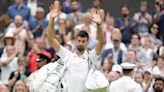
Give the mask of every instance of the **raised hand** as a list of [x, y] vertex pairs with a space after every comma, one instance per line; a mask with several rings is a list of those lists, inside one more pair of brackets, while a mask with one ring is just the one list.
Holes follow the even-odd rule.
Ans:
[[99, 10], [97, 9], [93, 9], [95, 8], [91, 9], [91, 11], [90, 12], [92, 17], [91, 17], [93, 22], [95, 22], [97, 24], [101, 24], [102, 22], [101, 15], [100, 17]]
[[54, 6], [52, 3], [50, 7], [49, 6], [50, 12], [50, 18], [55, 18], [59, 15], [60, 11], [60, 6], [56, 5]]

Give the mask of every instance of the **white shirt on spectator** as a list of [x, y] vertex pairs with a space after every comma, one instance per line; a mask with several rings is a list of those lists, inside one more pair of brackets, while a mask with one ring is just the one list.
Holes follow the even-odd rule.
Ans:
[[90, 51], [88, 51], [86, 50], [83, 55], [79, 57], [76, 53], [73, 53], [68, 50], [65, 48], [61, 46], [60, 49], [60, 50], [57, 54], [62, 58], [69, 57], [68, 61], [66, 62], [69, 62], [69, 66], [67, 70], [64, 79], [65, 77], [66, 83], [66, 84], [68, 88], [67, 92], [83, 92], [87, 90], [85, 86], [85, 82], [89, 71], [88, 58], [89, 58], [94, 62], [95, 62], [97, 57], [96, 52], [96, 50], [94, 49]]
[[[1, 80], [3, 84], [8, 84], [8, 80], [10, 76], [10, 74], [14, 71], [18, 70], [18, 65], [17, 64], [18, 58], [16, 57], [6, 66], [1, 66]], [[6, 57], [1, 57], [0, 62], [2, 62], [6, 60], [8, 58]]]
[[131, 77], [127, 76], [124, 76], [118, 79], [119, 80], [114, 81], [110, 84], [109, 91], [110, 92], [142, 92], [142, 89], [140, 85], [134, 81]]

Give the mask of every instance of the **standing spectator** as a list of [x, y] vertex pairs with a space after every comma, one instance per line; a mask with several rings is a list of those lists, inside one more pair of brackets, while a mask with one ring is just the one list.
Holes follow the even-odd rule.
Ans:
[[146, 38], [145, 36], [142, 40], [141, 38], [141, 47], [138, 53], [138, 56], [139, 62], [143, 67], [145, 69], [152, 67], [153, 63], [153, 58], [155, 54], [155, 50], [151, 40], [148, 36]]
[[121, 44], [120, 46], [122, 37], [120, 32], [119, 31], [115, 31], [114, 33], [113, 31], [112, 37], [113, 47], [108, 49], [104, 50], [101, 56], [102, 60], [102, 64], [104, 60], [108, 55], [111, 55], [114, 62], [114, 64], [120, 64], [123, 62], [121, 61], [125, 61], [122, 59], [126, 56], [126, 52], [125, 51], [121, 49]]
[[37, 9], [37, 7], [43, 7], [43, 5], [40, 1], [36, 0], [26, 0], [25, 3], [30, 10], [31, 11], [31, 15], [32, 19], [35, 17]]
[[132, 79], [131, 76], [132, 76], [131, 73], [133, 70], [135, 66], [134, 64], [124, 63], [121, 64], [121, 65], [123, 69], [123, 76], [110, 84], [109, 91], [110, 92], [143, 92], [141, 86]]
[[6, 48], [6, 52], [7, 56], [5, 56], [1, 57], [0, 61], [1, 65], [1, 79], [3, 84], [7, 85], [8, 84], [8, 80], [10, 76], [11, 72], [12, 72], [18, 69], [17, 61], [18, 59], [16, 55], [17, 55], [17, 52], [15, 47], [13, 46], [7, 46]]
[[21, 56], [25, 55], [24, 54], [26, 43], [26, 42], [28, 39], [27, 31], [28, 23], [27, 21], [24, 21], [22, 16], [20, 15], [16, 15], [14, 19], [14, 23], [15, 27], [11, 28], [9, 28], [11, 29], [7, 31], [13, 33], [15, 37], [17, 42], [15, 43], [17, 43], [19, 48], [18, 49], [18, 54]]
[[[55, 31], [59, 29], [58, 23], [59, 19], [62, 19], [66, 21], [67, 19], [67, 14], [61, 11], [60, 11], [59, 16], [54, 19], [55, 25], [54, 24], [54, 29]], [[59, 0], [54, 0], [53, 4], [56, 6], [57, 6], [61, 5], [61, 1]], [[46, 18], [49, 22], [50, 18], [50, 14], [49, 12], [46, 16]], [[63, 8], [61, 6], [60, 10]]]
[[156, 24], [157, 23], [159, 27], [158, 39], [159, 37], [163, 42], [164, 40], [164, 25], [163, 27], [164, 23], [164, 1], [162, 0], [155, 0], [155, 5], [156, 11], [153, 17]]
[[18, 14], [22, 16], [24, 20], [25, 20], [29, 21], [31, 17], [30, 9], [25, 5], [24, 4], [23, 0], [14, 0], [15, 4], [10, 6], [8, 9], [7, 13], [9, 17], [9, 18], [14, 19], [17, 14], [18, 16]]
[[105, 38], [106, 42], [104, 49], [106, 49], [110, 48], [110, 47], [112, 43], [112, 35], [113, 31], [119, 31], [119, 29], [115, 28], [114, 25], [115, 21], [114, 17], [110, 16], [111, 17], [106, 17], [106, 24], [105, 22], [106, 25], [104, 29], [106, 40]]
[[79, 11], [79, 6], [80, 8], [78, 1], [77, 0], [73, 0], [71, 3], [73, 11], [73, 12], [68, 15], [68, 17], [67, 26], [69, 24], [72, 30], [73, 27], [74, 29], [74, 26], [80, 24], [82, 22], [83, 18], [83, 13]]
[[82, 11], [82, 5], [80, 1], [81, 0], [64, 0], [64, 2], [62, 4], [62, 11], [67, 14], [74, 12], [74, 10], [71, 3], [73, 2], [77, 2], [79, 7], [78, 10], [78, 11]]
[[135, 23], [133, 19], [129, 16], [130, 12], [129, 7], [127, 5], [123, 5], [121, 8], [121, 14], [122, 16], [116, 20], [115, 27], [120, 29], [120, 30], [122, 34], [122, 42], [125, 43], [126, 46], [128, 47], [131, 41], [132, 36], [132, 32], [133, 34], [135, 30], [134, 31], [135, 25]]
[[152, 17], [148, 12], [148, 6], [146, 1], [141, 1], [140, 6], [140, 12], [134, 14], [134, 19], [137, 23], [136, 28], [137, 26], [137, 31], [140, 36], [140, 37], [144, 37], [144, 36], [148, 35], [150, 26], [152, 25]]
[[39, 6], [36, 10], [36, 12], [35, 19], [31, 20], [30, 19], [29, 26], [29, 32], [31, 35], [31, 32], [34, 39], [35, 39], [42, 36], [44, 31], [45, 31], [46, 26], [47, 28], [48, 22], [45, 18], [45, 12], [44, 8], [40, 7]]

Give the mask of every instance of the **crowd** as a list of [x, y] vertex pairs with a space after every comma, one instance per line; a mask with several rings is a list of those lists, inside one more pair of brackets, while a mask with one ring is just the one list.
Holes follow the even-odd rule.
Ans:
[[[54, 27], [55, 37], [59, 42], [63, 46], [73, 52], [77, 50], [76, 49], [75, 38], [79, 31], [86, 31], [89, 35], [90, 39], [87, 47], [89, 50], [95, 48], [99, 35], [97, 35], [98, 28], [92, 21], [92, 16], [90, 12], [93, 8], [98, 10], [102, 20], [102, 27], [105, 37], [105, 41], [103, 49], [97, 60], [97, 68], [105, 75], [108, 80], [110, 85], [114, 81], [115, 81], [122, 77], [124, 69], [120, 65], [121, 63], [125, 62], [132, 63], [138, 66], [135, 68], [131, 77], [135, 81], [142, 87], [143, 92], [163, 92], [164, 88], [164, 0], [155, 0], [154, 5], [155, 9], [153, 13], [148, 12], [148, 5], [147, 1], [140, 1], [140, 11], [130, 15], [130, 7], [127, 5], [122, 5], [119, 12], [121, 14], [119, 18], [114, 17], [109, 11], [105, 11], [101, 6], [102, 0], [93, 0], [93, 6], [89, 8], [85, 13], [81, 11], [83, 5], [80, 2], [80, 0], [64, 0], [62, 4], [61, 10], [59, 14], [54, 20], [55, 24]], [[14, 0], [14, 5], [9, 6], [7, 11], [5, 15], [0, 16], [0, 24], [3, 30], [1, 30], [0, 37], [0, 92], [28, 92], [28, 87], [26, 86], [26, 82], [29, 75], [33, 73], [49, 62], [53, 62], [59, 58], [60, 58], [50, 44], [48, 40], [48, 32], [47, 27], [50, 20], [50, 13], [45, 14], [44, 4], [40, 3], [39, 0]], [[57, 7], [60, 3], [60, 0], [54, 0], [53, 4]]]

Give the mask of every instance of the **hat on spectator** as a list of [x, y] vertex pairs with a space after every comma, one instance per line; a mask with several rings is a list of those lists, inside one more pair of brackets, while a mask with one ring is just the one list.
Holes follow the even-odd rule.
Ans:
[[122, 73], [123, 71], [121, 66], [119, 65], [113, 65], [112, 67], [112, 71]]
[[50, 58], [47, 56], [43, 54], [38, 54], [37, 53], [38, 57], [36, 60], [37, 62], [46, 61], [47, 63], [51, 62], [51, 58]]
[[13, 36], [15, 35], [11, 32], [7, 32], [4, 37], [4, 41], [3, 39], [4, 44], [7, 44], [5, 43], [6, 39], [12, 39], [14, 44], [16, 40], [17, 39]]
[[128, 69], [126, 70], [132, 70], [137, 66], [135, 64], [129, 63], [122, 63], [121, 65], [122, 69], [126, 69], [124, 70]]

